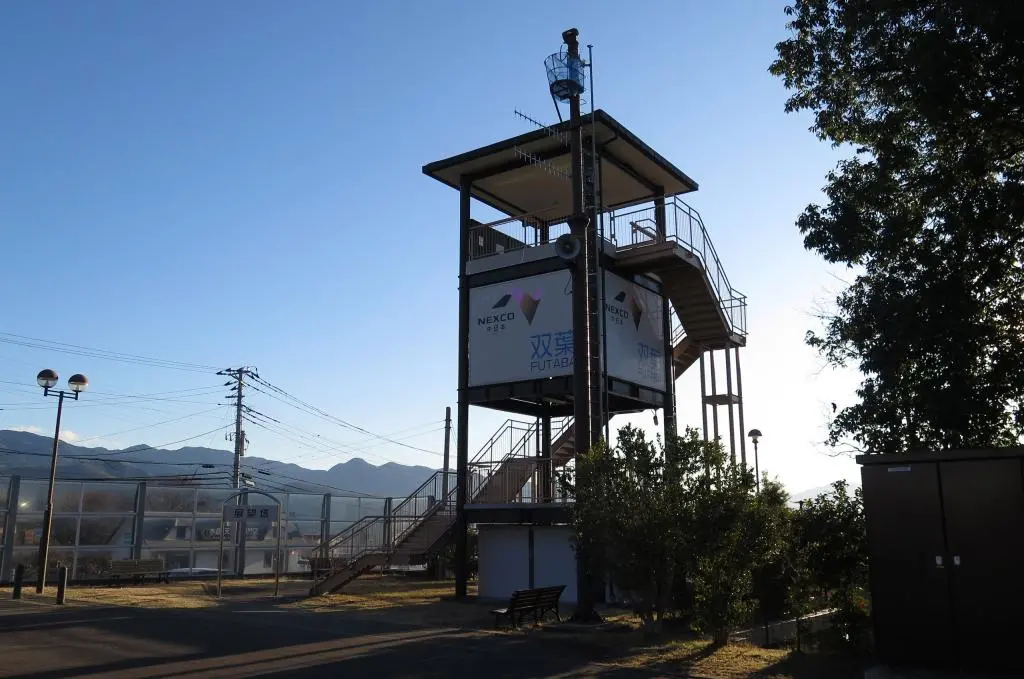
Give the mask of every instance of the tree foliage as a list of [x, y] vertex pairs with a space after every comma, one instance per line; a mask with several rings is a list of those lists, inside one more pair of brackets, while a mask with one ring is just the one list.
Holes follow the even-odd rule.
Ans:
[[794, 514], [792, 552], [797, 574], [792, 596], [797, 600], [797, 608], [801, 608], [799, 599], [811, 593], [822, 593], [828, 607], [834, 610], [833, 622], [836, 629], [856, 646], [863, 646], [867, 636], [868, 618], [866, 591], [868, 587], [867, 546], [862, 491], [859, 487], [850, 495], [846, 481], [839, 481], [832, 484], [831, 490], [812, 499], [804, 501], [800, 510]]
[[[667, 613], [693, 606], [685, 612], [720, 642], [727, 641], [729, 629], [748, 620], [752, 604], [751, 570], [776, 557], [784, 548], [780, 540], [785, 533], [786, 494], [777, 484], [766, 482], [760, 495], [754, 495], [754, 479], [750, 471], [730, 463], [720, 443], [701, 440], [696, 430], [688, 429], [683, 436], [670, 438], [664, 447], [646, 439], [640, 430], [627, 426], [620, 430], [616, 449], [598, 446], [576, 459], [575, 468], [567, 471], [562, 481], [575, 496], [573, 521], [585, 566], [593, 576], [607, 575], [630, 599], [636, 611], [648, 626], [656, 629]], [[674, 600], [680, 580], [691, 584], [692, 601]]]
[[679, 473], [652, 441], [648, 441], [641, 430], [628, 426], [620, 430], [617, 449], [610, 449], [602, 443], [576, 459], [575, 469], [571, 469], [563, 481], [576, 498], [573, 514], [577, 540], [581, 553], [586, 555], [585, 567], [595, 580], [606, 573], [618, 587], [631, 594], [636, 612], [647, 625], [660, 621], [667, 607], [673, 568], [673, 546], [681, 538], [683, 526], [677, 523], [683, 503], [681, 486], [672, 480]]
[[1024, 363], [1018, 359], [1024, 328], [1024, 45], [1020, 30], [1021, 9], [1015, 0], [797, 0], [787, 11], [793, 36], [777, 45], [778, 58], [769, 69], [792, 90], [786, 111], [810, 111], [815, 118], [811, 129], [819, 138], [854, 150], [827, 176], [826, 205], [809, 205], [797, 220], [806, 247], [831, 262], [856, 267], [859, 275], [839, 296], [822, 334], [808, 333], [808, 342], [834, 364], [855, 363], [864, 375], [857, 403], [841, 410], [830, 424], [829, 443], [851, 440], [857, 449], [872, 453], [1016, 444], [1024, 432]]

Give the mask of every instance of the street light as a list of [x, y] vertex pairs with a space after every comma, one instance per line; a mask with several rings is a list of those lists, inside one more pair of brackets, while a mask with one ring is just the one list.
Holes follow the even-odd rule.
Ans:
[[762, 435], [761, 431], [758, 429], [751, 429], [748, 434], [752, 441], [754, 446], [755, 465], [756, 487], [758, 494], [760, 490], [759, 465], [758, 460], [758, 446], [759, 440]]
[[55, 431], [53, 439], [49, 487], [38, 556], [38, 573], [36, 590], [40, 595], [44, 591], [50, 533], [51, 534], [56, 471], [63, 400], [67, 395], [78, 401], [79, 394], [87, 388], [88, 380], [83, 374], [75, 374], [68, 380], [69, 392], [63, 390], [51, 391], [60, 378], [54, 370], [44, 369], [37, 374], [37, 382], [44, 392], [44, 396], [57, 396], [58, 402]]

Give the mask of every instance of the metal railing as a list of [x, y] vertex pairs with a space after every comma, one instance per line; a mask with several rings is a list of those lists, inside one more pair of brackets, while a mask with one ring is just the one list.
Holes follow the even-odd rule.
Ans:
[[[540, 245], [541, 226], [539, 221], [531, 217], [520, 217], [474, 226], [469, 231], [469, 259], [473, 260], [522, 250]], [[548, 242], [552, 244], [558, 236], [569, 232], [569, 225], [565, 222], [547, 225]]]
[[605, 233], [620, 250], [668, 240], [674, 242], [699, 259], [732, 331], [741, 335], [746, 335], [746, 297], [732, 287], [700, 216], [696, 210], [680, 199], [674, 197], [666, 199], [665, 210], [666, 237], [662, 239], [656, 228], [658, 207], [653, 205], [628, 212], [612, 212], [609, 230]]
[[390, 554], [404, 542], [418, 525], [427, 517], [439, 511], [454, 512], [454, 506], [456, 473], [449, 471], [437, 471], [386, 515], [365, 517], [333, 536], [327, 541], [317, 546], [314, 552], [330, 566], [322, 575], [329, 575], [338, 569], [354, 562], [366, 554], [375, 553]]
[[[540, 482], [541, 478], [554, 478], [554, 463], [537, 457], [539, 438], [538, 424], [509, 419], [481, 448], [470, 463], [470, 481], [468, 496], [471, 502], [500, 503], [531, 501], [550, 501], [546, 492], [530, 492], [524, 495], [524, 487], [540, 490], [548, 485]], [[572, 417], [552, 419], [551, 428], [551, 439], [554, 443], [572, 425]]]
[[393, 550], [398, 548], [425, 519], [432, 515], [439, 513], [450, 514], [454, 517], [457, 476], [455, 472], [442, 470], [436, 472], [405, 500], [393, 509], [387, 520], [391, 523], [388, 539], [388, 549]]
[[[572, 500], [555, 478], [554, 461], [537, 458], [538, 423], [508, 419], [478, 451], [468, 466], [469, 485], [466, 493], [470, 502], [481, 499], [483, 494], [497, 498], [500, 503], [520, 501], [541, 502], [568, 502]], [[316, 547], [314, 551], [320, 558], [324, 567], [318, 571], [321, 580], [368, 554], [379, 553], [390, 555], [414, 535], [415, 531], [432, 517], [442, 515], [451, 523], [455, 521], [455, 511], [457, 474], [451, 471], [437, 471], [385, 516], [366, 516]], [[553, 443], [572, 425], [572, 417], [553, 419], [551, 437]], [[548, 485], [540, 482], [542, 478], [551, 478], [555, 490], [554, 494], [540, 490]]]
[[[746, 335], [746, 297], [732, 287], [699, 213], [691, 206], [677, 197], [669, 197], [665, 202], [666, 238], [662, 238], [657, 231], [657, 206], [651, 205], [626, 212], [607, 211], [601, 215], [605, 239], [622, 249], [670, 240], [681, 246], [699, 259], [712, 286], [732, 332], [742, 335]], [[535, 215], [520, 215], [473, 227], [469, 233], [469, 259], [473, 260], [527, 249], [540, 244], [541, 222]], [[569, 232], [568, 223], [547, 224], [548, 242], [553, 242], [559, 235]]]

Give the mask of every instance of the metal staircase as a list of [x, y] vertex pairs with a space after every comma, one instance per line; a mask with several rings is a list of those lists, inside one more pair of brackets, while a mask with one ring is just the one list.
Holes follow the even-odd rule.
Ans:
[[[746, 298], [732, 289], [698, 214], [684, 202], [672, 199], [665, 204], [665, 236], [653, 229], [656, 208], [611, 215], [611, 234], [616, 246], [617, 266], [620, 270], [658, 274], [673, 308], [672, 366], [675, 379], [693, 365], [706, 349], [745, 345]], [[455, 473], [438, 471], [386, 516], [365, 517], [313, 549], [318, 562], [331, 565], [315, 574], [311, 595], [333, 592], [370, 569], [390, 564], [399, 565], [423, 563], [447, 543], [455, 522]], [[557, 501], [564, 498], [536, 498], [537, 475], [546, 461], [538, 457], [538, 423], [508, 419], [470, 460], [467, 496], [469, 504], [507, 504], [522, 500], [526, 492], [532, 501]], [[570, 461], [574, 453], [574, 429], [571, 417], [552, 421], [551, 466], [560, 468]]]

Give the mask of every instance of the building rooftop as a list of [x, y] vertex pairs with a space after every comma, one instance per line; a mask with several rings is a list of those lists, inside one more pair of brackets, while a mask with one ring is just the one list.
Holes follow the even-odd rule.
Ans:
[[[568, 141], [569, 121], [541, 129], [425, 165], [422, 172], [458, 190], [463, 175], [472, 179], [472, 196], [510, 216], [529, 215], [552, 224], [564, 221], [572, 214], [570, 151]], [[585, 138], [592, 123], [601, 164], [603, 184], [603, 210], [617, 209], [646, 202], [663, 195], [669, 196], [695, 191], [699, 185], [601, 109], [581, 117]]]

